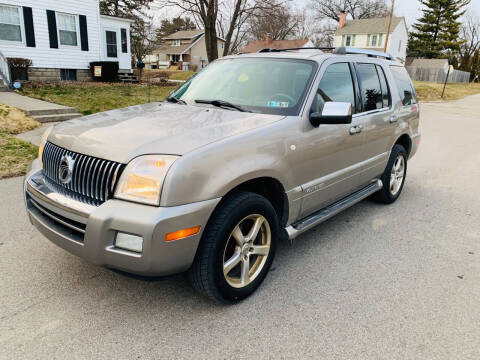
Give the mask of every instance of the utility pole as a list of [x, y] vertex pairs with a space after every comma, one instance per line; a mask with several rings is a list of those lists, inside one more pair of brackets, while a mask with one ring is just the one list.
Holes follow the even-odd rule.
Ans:
[[392, 20], [394, 9], [395, 0], [392, 0], [391, 10], [390, 12], [388, 26], [386, 37], [386, 39], [384, 47], [384, 52], [388, 51], [387, 50], [387, 47], [389, 39], [390, 33], [391, 28]]

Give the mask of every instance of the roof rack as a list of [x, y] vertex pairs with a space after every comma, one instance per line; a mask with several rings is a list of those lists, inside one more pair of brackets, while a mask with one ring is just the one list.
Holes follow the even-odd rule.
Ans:
[[395, 60], [393, 56], [387, 53], [383, 52], [368, 50], [359, 48], [345, 47], [338, 47], [332, 52], [339, 55], [355, 54], [353, 55], [366, 55], [369, 57], [382, 57], [388, 60]]
[[296, 48], [291, 48], [279, 49], [265, 48], [258, 51], [259, 53], [276, 52], [290, 51], [303, 50], [314, 50], [329, 51], [333, 51], [336, 49], [333, 47], [300, 47]]
[[301, 48], [272, 49], [268, 48], [262, 49], [257, 52], [262, 53], [268, 53], [288, 51], [305, 50], [313, 50], [330, 51], [335, 54], [340, 55], [345, 55], [349, 54], [356, 55], [366, 55], [370, 57], [384, 58], [388, 60], [396, 60], [393, 56], [387, 53], [363, 49], [359, 48], [345, 47], [336, 47], [338, 48], [330, 47], [303, 47]]

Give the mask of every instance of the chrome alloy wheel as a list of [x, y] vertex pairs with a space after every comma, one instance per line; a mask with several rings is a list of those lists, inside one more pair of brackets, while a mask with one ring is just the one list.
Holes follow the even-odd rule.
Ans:
[[390, 191], [393, 196], [397, 195], [401, 188], [404, 180], [405, 170], [405, 160], [403, 156], [402, 155], [398, 155], [393, 165], [391, 170], [390, 181]]
[[260, 273], [265, 265], [270, 251], [271, 241], [271, 233], [270, 226], [266, 218], [258, 214], [253, 214], [246, 217], [237, 224], [229, 237], [224, 251], [223, 260], [223, 272], [225, 279], [229, 285], [235, 288], [242, 288], [250, 284]]

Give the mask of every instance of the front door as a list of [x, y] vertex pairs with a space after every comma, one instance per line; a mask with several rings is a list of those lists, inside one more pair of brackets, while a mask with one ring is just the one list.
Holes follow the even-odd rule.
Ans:
[[[362, 159], [363, 132], [352, 132], [351, 129], [358, 125], [358, 119], [354, 118], [351, 124], [331, 125], [322, 124], [317, 128], [313, 127], [308, 121], [299, 143], [302, 148], [300, 152], [302, 157], [299, 169], [304, 180], [302, 184], [302, 205], [299, 217], [303, 217], [347, 195], [357, 189], [360, 184], [360, 173], [362, 169], [359, 164]], [[351, 63], [347, 61], [341, 62], [328, 59], [323, 66], [323, 74], [321, 74], [316, 93], [312, 103], [310, 112], [321, 112], [324, 103], [328, 101], [343, 102], [350, 102], [355, 113], [358, 103], [356, 96], [355, 83]]]

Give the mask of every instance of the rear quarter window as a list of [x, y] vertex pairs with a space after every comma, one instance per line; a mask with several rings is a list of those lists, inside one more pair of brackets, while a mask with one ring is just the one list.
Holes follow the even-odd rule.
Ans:
[[398, 90], [401, 101], [404, 106], [412, 105], [417, 103], [417, 99], [414, 87], [406, 69], [402, 66], [390, 66], [390, 69], [394, 78], [396, 86]]

